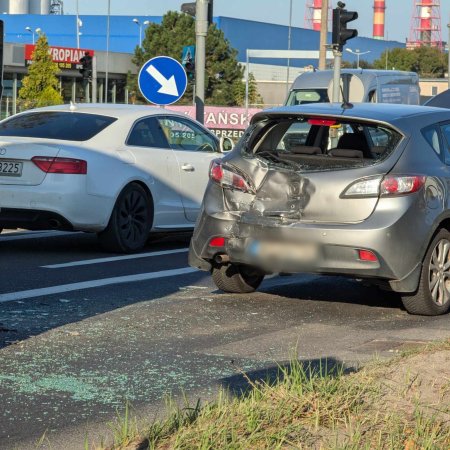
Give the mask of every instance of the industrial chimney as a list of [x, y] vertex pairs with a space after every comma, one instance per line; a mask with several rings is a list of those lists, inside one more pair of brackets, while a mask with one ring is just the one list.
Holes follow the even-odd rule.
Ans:
[[409, 48], [414, 48], [424, 46], [436, 47], [442, 50], [443, 44], [442, 40], [441, 27], [440, 0], [414, 0], [412, 22], [410, 36], [407, 46]]
[[373, 33], [373, 38], [375, 39], [384, 40], [385, 36], [385, 12], [386, 8], [385, 4], [385, 0], [374, 0], [374, 10]]
[[[317, 31], [321, 31], [322, 6], [323, 0], [309, 0], [306, 2], [305, 21], [305, 27]], [[330, 20], [329, 21], [329, 26], [331, 22], [331, 15], [332, 3], [330, 0], [329, 5], [329, 12], [328, 16]]]

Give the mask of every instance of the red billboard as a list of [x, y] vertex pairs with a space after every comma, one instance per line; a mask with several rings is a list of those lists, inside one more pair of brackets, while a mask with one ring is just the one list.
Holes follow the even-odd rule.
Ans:
[[[87, 51], [90, 56], [94, 56], [94, 50], [49, 46], [49, 53], [52, 57], [52, 60], [57, 63], [60, 69], [81, 69], [82, 67], [79, 61], [84, 55]], [[36, 46], [29, 44], [25, 44], [25, 60], [27, 65], [32, 64], [32, 55], [34, 51]]]

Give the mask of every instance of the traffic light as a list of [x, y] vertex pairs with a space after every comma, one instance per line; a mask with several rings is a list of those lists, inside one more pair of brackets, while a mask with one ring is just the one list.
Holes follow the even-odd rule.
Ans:
[[[181, 6], [181, 11], [185, 13], [194, 17], [196, 16], [196, 2], [192, 2], [188, 3], [183, 3]], [[213, 0], [205, 0], [208, 1], [208, 23], [211, 24], [213, 23]]]
[[82, 63], [82, 67], [79, 71], [83, 77], [83, 79], [88, 79], [89, 81], [92, 77], [92, 56], [88, 53], [90, 52], [85, 52], [85, 54], [80, 60], [81, 65]]
[[357, 19], [359, 14], [355, 11], [347, 11], [344, 4], [342, 2], [338, 2], [339, 7], [334, 9], [333, 10], [333, 19], [332, 42], [333, 47], [341, 51], [348, 40], [358, 36], [358, 32], [357, 29], [348, 29], [347, 24]]
[[183, 61], [183, 65], [185, 69], [188, 79], [189, 80], [191, 81], [195, 79], [195, 61], [191, 58], [190, 58], [185, 61]]

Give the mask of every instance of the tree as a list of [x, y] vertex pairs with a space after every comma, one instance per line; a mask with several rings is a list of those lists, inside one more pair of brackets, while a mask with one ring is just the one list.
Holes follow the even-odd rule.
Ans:
[[389, 50], [385, 50], [379, 59], [374, 62], [374, 67], [378, 69], [392, 69], [417, 72], [421, 77], [434, 78], [444, 78], [447, 68], [447, 60], [448, 56], [437, 48], [423, 46], [414, 49], [396, 48]]
[[60, 71], [57, 64], [53, 62], [49, 50], [48, 41], [45, 34], [41, 33], [32, 56], [32, 63], [28, 70], [28, 75], [24, 77], [21, 88], [19, 92], [19, 98], [21, 101], [21, 106], [25, 109], [62, 104], [63, 98], [59, 92], [57, 75]]
[[[253, 74], [250, 71], [249, 75], [248, 84], [249, 90], [248, 95], [248, 99], [249, 105], [259, 106], [264, 103], [263, 99], [258, 91], [256, 80]], [[241, 80], [237, 80], [233, 85], [232, 90], [234, 98], [236, 105], [243, 106], [245, 105], [245, 99], [246, 83]]]
[[[220, 31], [213, 23], [209, 28], [206, 40], [206, 65], [205, 88], [205, 102], [210, 104], [231, 106], [236, 104], [231, 86], [237, 81], [241, 81], [243, 72], [237, 60], [237, 50], [233, 49], [221, 30]], [[169, 56], [177, 60], [181, 59], [183, 46], [195, 45], [195, 21], [191, 16], [174, 11], [170, 11], [163, 16], [161, 24], [152, 23], [147, 27], [141, 48], [136, 48], [133, 61], [140, 69], [147, 60], [153, 57], [162, 55]], [[136, 76], [129, 76], [129, 87], [131, 95], [138, 101], [144, 101], [139, 92]], [[193, 83], [189, 83], [187, 91], [180, 103], [191, 103], [193, 94]]]

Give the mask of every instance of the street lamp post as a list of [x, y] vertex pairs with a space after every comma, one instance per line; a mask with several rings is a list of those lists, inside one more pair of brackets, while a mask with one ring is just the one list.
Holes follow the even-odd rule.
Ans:
[[33, 46], [35, 43], [35, 35], [36, 33], [40, 33], [41, 29], [39, 28], [38, 28], [35, 30], [28, 26], [24, 29], [27, 31], [32, 34], [32, 40]]
[[142, 25], [138, 19], [136, 18], [134, 18], [133, 21], [139, 28], [139, 47], [142, 47]]
[[347, 47], [346, 51], [352, 54], [357, 56], [357, 67], [359, 70], [360, 66], [360, 56], [363, 55], [370, 53], [372, 51], [360, 52], [359, 48], [354, 51], [352, 49], [348, 48]]

